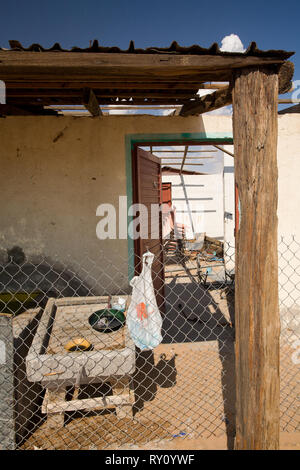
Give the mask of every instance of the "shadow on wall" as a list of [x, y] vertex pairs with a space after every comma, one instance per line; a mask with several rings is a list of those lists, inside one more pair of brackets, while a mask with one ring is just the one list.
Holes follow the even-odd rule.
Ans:
[[45, 260], [35, 263], [26, 261], [25, 255], [22, 249], [18, 247], [8, 250], [8, 261], [0, 266], [0, 306], [1, 310], [14, 314], [18, 314], [29, 308], [39, 307], [44, 307], [49, 297], [61, 297], [82, 296], [95, 295], [92, 288], [90, 287], [73, 272], [65, 267], [56, 266], [56, 264]]

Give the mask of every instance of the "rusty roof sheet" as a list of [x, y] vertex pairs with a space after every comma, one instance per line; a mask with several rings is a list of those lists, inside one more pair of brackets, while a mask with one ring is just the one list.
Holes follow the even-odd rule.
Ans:
[[9, 40], [10, 49], [0, 48], [1, 51], [48, 52], [90, 52], [107, 53], [138, 54], [168, 54], [193, 55], [238, 56], [275, 57], [281, 59], [286, 59], [295, 53], [282, 50], [273, 50], [263, 51], [257, 48], [257, 44], [254, 42], [251, 43], [245, 52], [233, 52], [221, 51], [217, 43], [213, 43], [209, 48], [205, 48], [198, 45], [194, 45], [187, 47], [180, 46], [175, 40], [168, 48], [154, 47], [150, 47], [145, 49], [135, 48], [134, 42], [131, 40], [127, 50], [123, 50], [116, 46], [108, 47], [100, 46], [98, 40], [94, 40], [92, 44], [87, 48], [72, 47], [71, 49], [63, 49], [58, 42], [51, 47], [47, 49], [38, 44], [35, 43], [26, 48], [17, 40]]

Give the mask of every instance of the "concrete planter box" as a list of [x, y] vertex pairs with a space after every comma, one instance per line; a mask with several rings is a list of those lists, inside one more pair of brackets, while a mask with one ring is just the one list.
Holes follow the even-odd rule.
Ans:
[[[28, 355], [26, 359], [26, 367], [28, 380], [32, 382], [41, 382], [44, 387], [54, 387], [101, 382], [109, 379], [133, 375], [135, 368], [135, 348], [126, 326], [115, 332], [107, 334], [95, 331], [88, 323], [88, 317], [96, 310], [106, 308], [109, 297], [85, 297], [54, 299], [49, 299], [44, 312]], [[94, 347], [91, 351], [69, 352], [64, 349], [64, 345], [75, 337], [84, 337], [92, 343]], [[127, 296], [120, 296], [127, 300]]]

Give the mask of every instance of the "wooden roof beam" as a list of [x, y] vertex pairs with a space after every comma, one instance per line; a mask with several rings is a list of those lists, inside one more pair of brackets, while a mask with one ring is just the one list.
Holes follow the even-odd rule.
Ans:
[[235, 155], [222, 147], [218, 146], [219, 145], [215, 145], [213, 146], [225, 153], [234, 158], [235, 156]]
[[83, 104], [93, 117], [101, 116], [103, 115], [97, 98], [94, 93], [92, 89], [88, 88], [84, 88], [83, 93]]
[[[193, 102], [187, 103], [183, 106], [180, 112], [180, 116], [186, 116], [202, 114], [232, 104], [232, 88], [230, 85], [225, 88], [219, 89], [213, 93], [204, 96], [198, 100]], [[292, 86], [292, 81], [294, 70], [294, 63], [288, 61], [279, 66], [278, 81], [278, 93], [281, 94], [286, 93], [291, 90]]]
[[232, 103], [232, 90], [230, 86], [223, 89], [217, 90], [216, 92], [206, 95], [196, 101], [192, 101], [188, 103], [184, 104], [180, 112], [180, 116], [186, 116], [202, 114], [219, 108], [223, 107]]
[[294, 70], [294, 65], [291, 61], [287, 61], [282, 64], [281, 64], [279, 68], [278, 81], [278, 87], [279, 89], [278, 94], [282, 94], [287, 93], [291, 91], [293, 87], [292, 78], [293, 80]]
[[204, 84], [200, 84], [198, 88], [201, 89], [210, 89], [214, 90], [223, 89], [228, 87], [228, 83], [224, 84], [214, 83], [202, 83]]
[[183, 159], [181, 164], [180, 173], [181, 175], [183, 170], [183, 169], [187, 155], [189, 146], [187, 145], [186, 144], [184, 151]]
[[144, 54], [131, 54], [80, 52], [76, 53], [64, 52], [57, 53], [49, 52], [0, 51], [0, 78], [5, 81], [23, 79], [23, 80], [36, 79], [63, 78], [63, 82], [73, 78], [90, 80], [100, 78], [109, 80], [114, 79], [150, 79], [163, 79], [170, 78], [185, 81], [185, 77], [193, 77], [198, 79], [200, 83], [207, 80], [229, 81], [234, 69], [261, 65], [280, 64], [284, 63], [284, 58], [276, 56], [264, 57], [251, 56], [211, 55]]

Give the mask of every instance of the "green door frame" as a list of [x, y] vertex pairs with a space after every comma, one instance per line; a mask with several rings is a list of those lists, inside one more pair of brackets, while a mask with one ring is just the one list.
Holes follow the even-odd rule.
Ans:
[[[211, 144], [226, 145], [233, 145], [233, 135], [229, 132], [206, 133], [202, 132], [200, 133], [156, 134], [130, 134], [126, 135], [125, 140], [126, 170], [126, 182], [127, 204], [127, 225], [129, 226], [131, 219], [128, 215], [128, 210], [133, 202], [133, 190], [132, 167], [135, 149], [138, 146], [149, 146], [154, 144], [159, 146], [180, 145], [199, 145], [203, 144], [207, 145]], [[130, 281], [134, 275], [134, 241], [130, 238], [128, 238], [128, 275]]]

